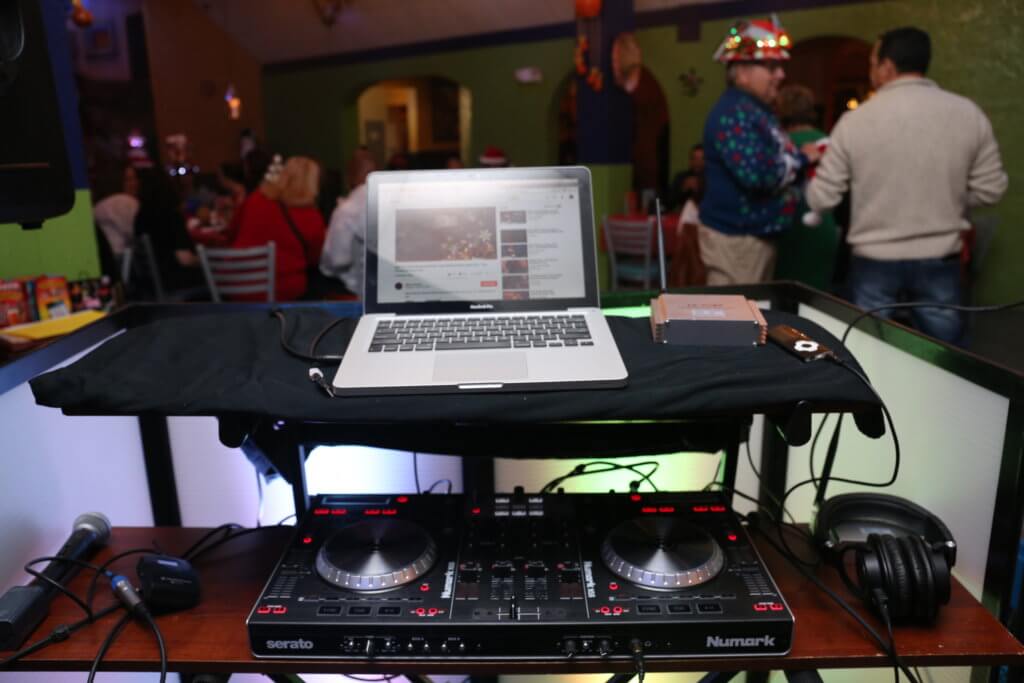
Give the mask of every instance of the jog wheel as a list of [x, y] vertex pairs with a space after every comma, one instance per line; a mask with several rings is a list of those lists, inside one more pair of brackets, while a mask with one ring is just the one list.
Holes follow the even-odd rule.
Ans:
[[714, 578], [724, 565], [724, 555], [720, 547], [710, 534], [697, 526], [672, 517], [642, 517], [621, 523], [610, 532], [602, 544], [601, 556], [609, 570], [624, 580], [646, 588], [672, 590], [700, 585]]
[[415, 523], [399, 519], [374, 519], [361, 521], [343, 528], [329, 538], [318, 551], [315, 566], [318, 574], [328, 582], [341, 588], [363, 592], [374, 592], [392, 589], [414, 581], [430, 570], [437, 558], [437, 548], [431, 536], [421, 527]]

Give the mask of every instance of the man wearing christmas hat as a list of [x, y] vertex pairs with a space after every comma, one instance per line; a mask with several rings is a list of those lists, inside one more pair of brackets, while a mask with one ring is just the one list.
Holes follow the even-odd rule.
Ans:
[[741, 21], [732, 26], [713, 58], [726, 66], [727, 88], [706, 119], [703, 139], [706, 189], [700, 208], [699, 240], [701, 257], [707, 268], [709, 285], [761, 282], [772, 278], [776, 257], [776, 246], [772, 238], [792, 224], [799, 197], [796, 184], [808, 163], [807, 157], [793, 146], [779, 124], [771, 107], [785, 74], [782, 65], [788, 59], [791, 40], [776, 18], [768, 20]]
[[[875, 43], [870, 59], [870, 75], [875, 94], [856, 109], [845, 113], [833, 128], [828, 147], [807, 190], [807, 204], [818, 213], [837, 205], [846, 191], [851, 191], [851, 224], [846, 238], [851, 250], [848, 279], [851, 301], [868, 310], [889, 305], [901, 300], [936, 302], [944, 307], [923, 307], [912, 310], [915, 326], [930, 335], [953, 344], [961, 342], [963, 324], [959, 313], [948, 306], [961, 304], [961, 233], [969, 227], [965, 214], [970, 207], [995, 204], [1006, 192], [1008, 181], [990, 122], [982, 110], [970, 100], [942, 89], [925, 77], [932, 49], [928, 33], [909, 26], [888, 31]], [[892, 308], [878, 312], [884, 317], [891, 316]]]

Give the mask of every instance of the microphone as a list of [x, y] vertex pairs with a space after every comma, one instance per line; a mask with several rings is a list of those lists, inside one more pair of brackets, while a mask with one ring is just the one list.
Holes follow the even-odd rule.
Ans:
[[[0, 649], [17, 649], [46, 616], [48, 603], [58, 589], [44, 579], [37, 578], [27, 585], [11, 587], [0, 599]], [[75, 519], [72, 532], [55, 557], [83, 560], [108, 542], [111, 528], [109, 520], [100, 512], [84, 513]], [[79, 567], [73, 563], [54, 560], [40, 574], [64, 586], [78, 571]]]

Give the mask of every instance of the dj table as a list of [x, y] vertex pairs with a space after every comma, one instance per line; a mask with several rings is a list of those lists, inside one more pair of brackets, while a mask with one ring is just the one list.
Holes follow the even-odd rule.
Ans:
[[[280, 353], [277, 325], [264, 305], [133, 307], [37, 352], [35, 362], [0, 366], [0, 381], [23, 381], [70, 352], [124, 329], [153, 328], [148, 336], [122, 334], [75, 366], [32, 381], [37, 399], [71, 414], [139, 414], [155, 516], [158, 524], [176, 524], [179, 518], [163, 415], [214, 415], [219, 418], [221, 441], [232, 446], [245, 441], [292, 483], [298, 511], [308, 508], [303, 461], [309, 445], [334, 442], [463, 454], [465, 489], [484, 496], [494, 492], [487, 456], [521, 456], [542, 441], [554, 456], [573, 457], [726, 449], [726, 484], [734, 479], [739, 445], [746, 438], [753, 413], [765, 413], [780, 430], [764, 430], [762, 498], [785, 487], [785, 446], [807, 441], [811, 412], [851, 411], [862, 431], [876, 437], [883, 433], [876, 399], [849, 372], [831, 364], [803, 364], [770, 345], [742, 358], [727, 350], [697, 354], [650, 345], [637, 322], [617, 322], [613, 328], [632, 376], [627, 390], [460, 397], [431, 401], [410, 397], [330, 400], [304, 379], [308, 364]], [[270, 529], [236, 541], [203, 562], [204, 601], [194, 610], [164, 618], [173, 669], [181, 671], [401, 671], [461, 673], [631, 671], [628, 662], [596, 660], [418, 661], [413, 665], [380, 657], [365, 661], [294, 661], [252, 658], [242, 624], [289, 540], [285, 531]], [[790, 654], [742, 658], [672, 657], [650, 660], [650, 670], [753, 670], [889, 666], [887, 656], [867, 638], [856, 622], [834, 609], [812, 585], [754, 534], [753, 538], [797, 624]], [[908, 665], [1020, 664], [1024, 650], [1000, 624], [957, 583], [935, 626], [899, 628], [895, 646]], [[73, 669], [87, 665], [106, 629], [98, 623], [72, 639], [18, 664], [36, 670]], [[147, 632], [131, 626], [109, 657], [113, 669], [152, 669], [155, 656]], [[164, 549], [186, 547], [200, 532], [186, 529], [117, 529], [111, 551], [159, 540]], [[314, 336], [328, 317], [355, 313], [350, 306], [335, 304], [310, 313], [297, 306], [282, 307], [296, 325], [289, 338], [299, 346]], [[184, 395], [135, 371], [153, 359], [175, 359], [171, 371], [192, 393]], [[843, 354], [835, 337], [791, 314], [775, 310], [768, 321], [795, 322]], [[773, 307], [792, 308], [781, 287], [744, 288], [749, 297], [772, 299]], [[72, 606], [59, 600], [39, 635], [69, 616]], [[217, 368], [216, 381], [204, 386], [186, 381], [204, 368]], [[665, 381], [667, 366], [691, 384], [682, 386]], [[825, 571], [820, 578], [842, 592], [834, 571]], [[253, 384], [253, 362], [258, 364], [263, 384]], [[344, 345], [344, 337], [326, 337], [325, 344]], [[619, 300], [620, 305], [639, 303], [634, 297]]]
[[[382, 655], [372, 660], [260, 659], [252, 657], [244, 622], [295, 530], [283, 527], [267, 527], [216, 549], [195, 563], [202, 580], [203, 599], [196, 608], [156, 619], [166, 639], [170, 670], [184, 672], [344, 672], [488, 674], [507, 673], [531, 674], [617, 672], [632, 672], [630, 661], [576, 660], [517, 660], [469, 661], [429, 659], [394, 661]], [[647, 661], [648, 671], [713, 671], [889, 667], [889, 659], [869, 638], [853, 618], [840, 611], [756, 533], [753, 538], [797, 622], [791, 650], [787, 656], [666, 658]], [[908, 666], [1022, 665], [1024, 648], [956, 581], [949, 604], [943, 607], [934, 626], [902, 627], [896, 630], [896, 648]], [[111, 616], [81, 630], [71, 638], [21, 660], [14, 668], [21, 671], [86, 670], [116, 617]], [[110, 545], [95, 559], [100, 562], [118, 552], [155, 543], [168, 552], [182, 552], [208, 530], [179, 528], [114, 528]], [[158, 661], [152, 634], [143, 624], [130, 623], [105, 658], [104, 669], [127, 671], [155, 670]], [[50, 615], [29, 640], [45, 636], [57, 625], [81, 619], [81, 609], [62, 596], [52, 603]], [[849, 598], [833, 570], [821, 571], [819, 578], [831, 588]], [[885, 631], [881, 623], [858, 604], [858, 610], [875, 629]], [[87, 587], [85, 575], [74, 580], [72, 589], [81, 592]], [[129, 572], [135, 561], [130, 557], [113, 567]]]

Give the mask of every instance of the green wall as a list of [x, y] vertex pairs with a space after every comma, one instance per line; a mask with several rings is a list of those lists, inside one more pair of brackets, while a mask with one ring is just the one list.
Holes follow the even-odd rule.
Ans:
[[74, 207], [67, 214], [45, 221], [41, 229], [26, 231], [15, 225], [0, 225], [0, 279], [44, 274], [65, 276], [70, 280], [99, 276], [100, 268], [92, 214], [92, 204], [89, 190], [76, 190]]
[[[555, 162], [555, 104], [572, 66], [572, 40], [558, 39], [348, 65], [311, 67], [300, 70], [268, 72], [264, 80], [268, 137], [272, 148], [285, 154], [310, 153], [334, 167], [342, 167], [358, 139], [355, 99], [361, 90], [383, 79], [429, 76], [449, 77], [472, 91], [473, 111], [470, 151], [474, 159], [487, 144], [502, 146], [515, 165], [549, 164]], [[995, 210], [999, 225], [983, 266], [976, 298], [985, 303], [1024, 298], [1024, 277], [1014, 274], [1024, 251], [1024, 200], [1015, 190], [1016, 177], [1024, 170], [1024, 131], [1016, 124], [1023, 97], [1018, 86], [1024, 74], [1024, 3], [996, 0], [953, 2], [946, 0], [894, 0], [782, 13], [780, 18], [795, 40], [831, 35], [858, 37], [870, 42], [885, 29], [913, 23], [932, 33], [934, 54], [931, 74], [942, 86], [975, 100], [991, 118], [1011, 181], [1011, 190]], [[698, 41], [679, 42], [675, 25], [642, 30], [637, 33], [646, 66], [662, 86], [669, 107], [672, 171], [685, 168], [688, 147], [701, 138], [704, 117], [722, 90], [723, 72], [710, 58], [732, 18], [702, 23]], [[514, 68], [537, 65], [545, 72], [542, 84], [520, 86], [512, 77]], [[705, 82], [696, 97], [685, 95], [678, 76], [693, 67]], [[595, 202], [620, 207], [621, 196]]]
[[[572, 43], [567, 40], [552, 40], [534, 43], [483, 48], [360, 64], [317, 67], [286, 73], [267, 73], [264, 80], [265, 112], [269, 143], [274, 150], [286, 154], [306, 153], [315, 155], [331, 167], [342, 167], [358, 141], [356, 100], [361, 91], [381, 80], [427, 76], [445, 76], [472, 91], [471, 156], [475, 159], [487, 145], [496, 145], [504, 149], [513, 164], [520, 166], [550, 164], [556, 159], [552, 132], [554, 96], [572, 67]], [[538, 66], [544, 71], [544, 81], [538, 84], [523, 85], [514, 81], [513, 70], [524, 66]]]

